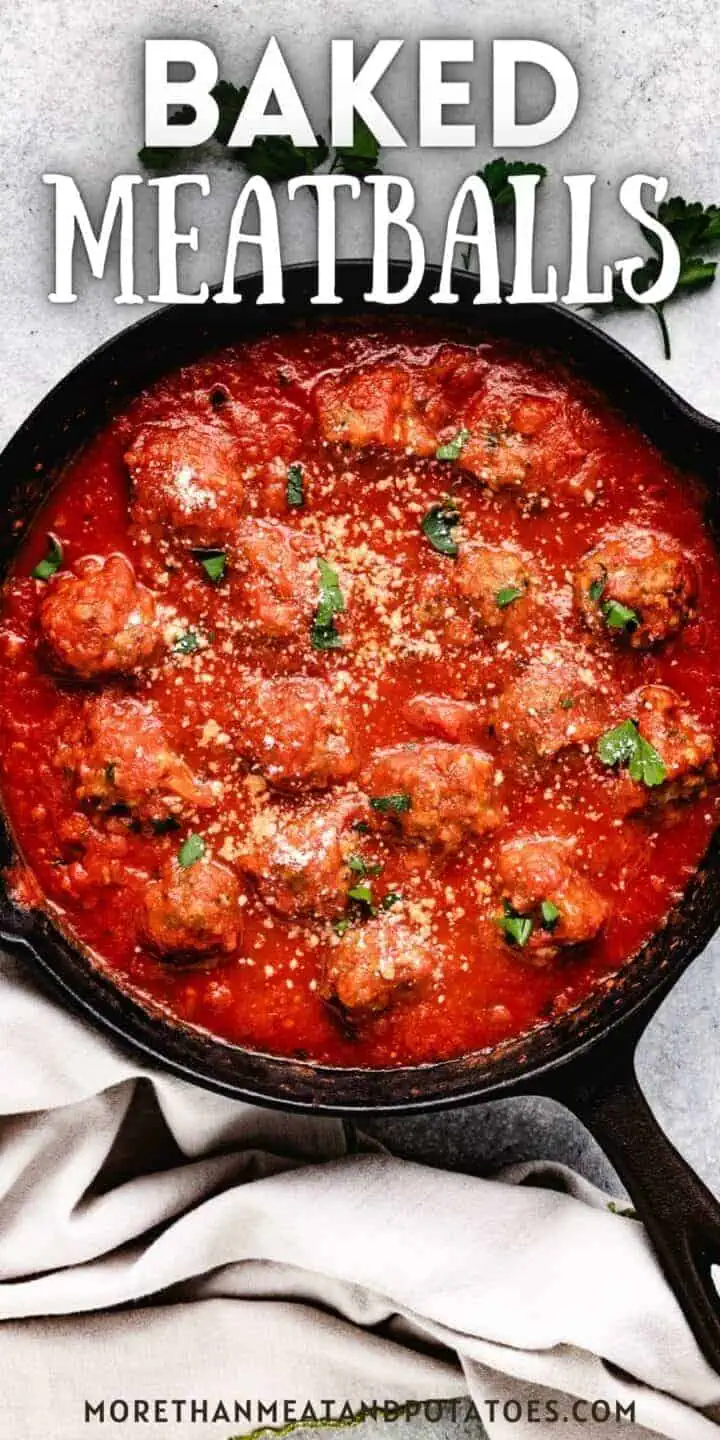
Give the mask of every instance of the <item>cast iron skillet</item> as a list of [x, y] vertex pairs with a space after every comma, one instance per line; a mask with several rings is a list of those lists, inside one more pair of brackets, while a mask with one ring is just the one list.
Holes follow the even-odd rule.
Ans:
[[[671, 986], [720, 925], [720, 835], [718, 831], [699, 870], [664, 927], [601, 993], [531, 1035], [493, 1050], [435, 1064], [388, 1070], [336, 1069], [242, 1049], [151, 1014], [116, 989], [42, 913], [21, 911], [0, 893], [0, 937], [43, 970], [70, 1005], [183, 1078], [234, 1097], [289, 1109], [358, 1115], [429, 1110], [523, 1092], [546, 1094], [570, 1106], [597, 1134], [625, 1182], [703, 1353], [720, 1372], [720, 1305], [709, 1268], [720, 1261], [720, 1206], [662, 1133], [637, 1086], [632, 1058], [639, 1036]], [[5, 518], [0, 539], [0, 571], [7, 567], [28, 523], [66, 458], [126, 399], [161, 374], [217, 346], [323, 315], [322, 307], [309, 305], [316, 288], [314, 266], [297, 266], [285, 271], [285, 307], [255, 307], [261, 283], [258, 275], [241, 281], [242, 306], [169, 307], [130, 327], [83, 362], [43, 400], [0, 457], [0, 505]], [[645, 367], [595, 327], [557, 306], [472, 307], [473, 281], [466, 275], [455, 276], [460, 303], [443, 311], [428, 300], [439, 274], [430, 269], [421, 293], [405, 311], [468, 326], [477, 338], [495, 333], [559, 352], [622, 408], [671, 459], [707, 480], [709, 523], [720, 536], [720, 427], [686, 405]], [[370, 306], [363, 298], [370, 285], [370, 266], [364, 262], [345, 262], [338, 266], [338, 290], [346, 303], [323, 316], [334, 320], [373, 311], [387, 318], [387, 308]], [[0, 828], [0, 864], [6, 865], [14, 853], [11, 836]], [[407, 266], [395, 265], [391, 284], [398, 289], [407, 277]]]

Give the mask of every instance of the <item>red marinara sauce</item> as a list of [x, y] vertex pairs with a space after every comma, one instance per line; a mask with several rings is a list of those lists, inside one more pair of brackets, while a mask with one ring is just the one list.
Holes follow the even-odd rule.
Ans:
[[[336, 1064], [397, 1065], [449, 1057], [525, 1033], [579, 1003], [619, 969], [661, 923], [700, 861], [718, 817], [713, 752], [720, 735], [720, 587], [717, 555], [704, 524], [701, 485], [674, 470], [632, 426], [561, 365], [492, 340], [474, 345], [427, 325], [308, 327], [221, 352], [168, 376], [141, 395], [74, 458], [31, 529], [4, 589], [0, 635], [0, 756], [2, 796], [23, 860], [9, 879], [18, 896], [35, 895], [117, 984], [152, 1008], [244, 1046]], [[51, 535], [61, 543], [62, 565], [48, 578], [32, 577]]]

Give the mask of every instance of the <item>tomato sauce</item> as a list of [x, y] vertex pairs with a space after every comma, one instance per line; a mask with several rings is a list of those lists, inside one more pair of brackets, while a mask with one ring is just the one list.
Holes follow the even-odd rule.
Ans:
[[[566, 421], [548, 425], [537, 443], [544, 473], [552, 475], [557, 436], [578, 423], [591, 438], [594, 462], [585, 480], [528, 497], [521, 488], [492, 488], [456, 461], [380, 444], [355, 445], [321, 435], [315, 396], [321, 377], [388, 363], [414, 377], [433, 365], [449, 341], [438, 327], [392, 323], [384, 327], [303, 327], [213, 355], [163, 378], [113, 419], [70, 464], [31, 528], [5, 585], [0, 633], [0, 787], [22, 861], [10, 883], [27, 895], [27, 873], [61, 928], [88, 950], [99, 968], [147, 1006], [237, 1044], [337, 1065], [393, 1066], [455, 1056], [529, 1031], [577, 1005], [622, 967], [655, 930], [688, 884], [717, 822], [718, 798], [712, 784], [685, 803], [617, 809], [617, 771], [599, 762], [594, 744], [571, 745], [550, 756], [520, 754], [491, 726], [495, 700], [534, 656], [579, 654], [600, 665], [612, 724], [631, 714], [625, 699], [646, 684], [672, 686], [716, 743], [720, 742], [720, 575], [717, 555], [704, 521], [702, 486], [671, 467], [636, 429], [560, 364], [498, 342], [453, 342], [482, 372], [495, 410], [538, 399]], [[346, 1024], [324, 997], [322, 976], [338, 930], [325, 918], [287, 918], [270, 909], [237, 859], [258, 785], [257, 770], [232, 741], [239, 688], [249, 674], [317, 676], [351, 713], [362, 753], [359, 775], [332, 788], [363, 788], [363, 765], [378, 749], [438, 737], [410, 720], [409, 700], [428, 693], [471, 703], [486, 720], [475, 743], [491, 758], [502, 824], [452, 850], [405, 841], [394, 820], [357, 835], [381, 923], [383, 897], [396, 895], [442, 960], [430, 983], [397, 994], [386, 1008]], [[143, 426], [188, 414], [225, 428], [245, 458], [246, 523], [271, 518], [309, 537], [331, 568], [354, 581], [338, 648], [313, 649], [306, 626], [284, 642], [249, 632], [244, 620], [247, 579], [232, 562], [214, 583], [191, 548], [131, 522], [131, 490], [124, 455]], [[39, 606], [53, 581], [32, 578], [51, 534], [61, 542], [64, 571], [86, 556], [125, 555], [181, 632], [203, 636], [201, 649], [188, 652], [173, 642], [145, 672], [92, 685], [65, 677], [48, 663], [38, 631]], [[79, 801], [71, 778], [57, 763], [58, 744], [98, 687], [137, 696], [161, 719], [168, 740], [196, 774], [219, 782], [217, 804], [187, 825], [154, 828]], [[583, 556], [604, 536], [627, 524], [673, 537], [697, 573], [698, 604], [680, 631], [648, 649], [635, 649], [612, 631], [589, 632], [573, 602], [572, 577]], [[458, 514], [453, 531], [460, 553], [466, 536], [518, 547], [532, 567], [539, 601], [523, 631], [475, 632], [472, 644], [457, 649], [417, 618], [421, 584], [457, 563], [428, 543], [422, 519], [450, 496]], [[503, 933], [497, 847], [522, 832], [566, 837], [607, 908], [607, 920], [590, 944], [566, 947], [541, 965]], [[234, 872], [241, 890], [242, 932], [236, 949], [194, 965], [173, 963], [148, 944], [142, 921], [147, 886], [188, 837], [200, 830], [207, 851]], [[459, 415], [444, 436], [462, 427], [466, 393], [442, 378], [434, 384]], [[302, 468], [304, 503], [290, 506], [283, 476], [291, 463]], [[379, 923], [366, 906], [348, 903], [352, 925]], [[86, 824], [81, 850], [71, 839], [74, 816]], [[276, 804], [292, 813], [299, 797], [282, 792]]]

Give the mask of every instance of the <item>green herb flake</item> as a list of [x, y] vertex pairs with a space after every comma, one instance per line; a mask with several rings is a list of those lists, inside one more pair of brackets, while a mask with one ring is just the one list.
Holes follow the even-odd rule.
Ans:
[[661, 757], [652, 745], [640, 734], [635, 720], [627, 719], [600, 737], [597, 747], [598, 756], [603, 763], [609, 767], [627, 765], [631, 778], [636, 781], [640, 781], [648, 787], [653, 787], [662, 784], [666, 777], [665, 766]]
[[435, 458], [442, 461], [455, 461], [459, 459], [466, 444], [470, 437], [470, 431], [465, 428], [460, 428], [449, 442], [442, 444], [436, 449]]
[[362, 878], [367, 877], [376, 877], [381, 873], [383, 866], [379, 863], [368, 863], [361, 855], [353, 854], [349, 856], [347, 861], [348, 867], [352, 872]]
[[374, 905], [372, 886], [360, 884], [352, 888], [348, 892], [348, 898], [355, 901], [371, 907]]
[[559, 704], [560, 708], [565, 711], [572, 709], [574, 705], [574, 700], [572, 696], [568, 695], [561, 698]]
[[540, 911], [543, 928], [551, 931], [555, 926], [560, 916], [560, 912], [557, 906], [551, 900], [542, 900], [540, 907]]
[[63, 551], [60, 543], [54, 536], [48, 535], [48, 551], [46, 557], [37, 564], [32, 571], [32, 577], [45, 582], [54, 575], [63, 563]]
[[201, 564], [209, 580], [213, 583], [217, 583], [224, 577], [227, 565], [227, 556], [223, 551], [206, 555], [201, 558]]
[[411, 807], [411, 796], [405, 792], [400, 792], [373, 798], [370, 801], [371, 807], [378, 812], [384, 814], [393, 813], [397, 814], [409, 811]]
[[322, 558], [318, 558], [317, 562], [320, 578], [320, 591], [319, 602], [311, 627], [311, 642], [314, 649], [323, 651], [342, 648], [343, 641], [336, 627], [335, 616], [344, 611], [345, 606], [337, 572]]
[[516, 914], [510, 907], [506, 905], [504, 914], [495, 918], [497, 925], [503, 932], [508, 942], [522, 948], [526, 946], [531, 936], [534, 927], [531, 917]]
[[303, 468], [300, 463], [294, 462], [288, 466], [286, 493], [287, 503], [290, 508], [300, 508], [304, 506], [305, 502]]
[[181, 867], [186, 869], [190, 867], [200, 860], [205, 854], [205, 843], [202, 837], [196, 834], [190, 834], [186, 839], [179, 851], [178, 856], [178, 860]]
[[380, 146], [374, 135], [360, 115], [354, 115], [353, 146], [336, 146], [330, 172], [356, 176], [361, 179], [370, 174], [379, 173], [380, 168], [378, 163]]
[[525, 592], [523, 587], [508, 585], [496, 593], [496, 603], [499, 609], [505, 609], [515, 601], [522, 597]]
[[404, 897], [399, 892], [389, 891], [382, 898], [380, 903], [382, 911], [386, 911], [392, 908], [396, 903], [400, 903]]
[[636, 611], [612, 600], [602, 606], [602, 612], [608, 628], [620, 630], [635, 628], [640, 621]]
[[196, 653], [200, 648], [200, 639], [196, 631], [189, 629], [175, 640], [172, 647], [174, 652], [183, 655], [188, 655]]
[[459, 547], [453, 536], [453, 531], [460, 519], [459, 511], [455, 507], [443, 503], [433, 506], [424, 516], [421, 527], [423, 533], [434, 550], [441, 554], [453, 557], [457, 556]]
[[589, 587], [588, 592], [590, 600], [594, 603], [599, 603], [605, 588], [606, 582], [606, 576], [595, 578]]
[[338, 937], [342, 937], [350, 927], [351, 921], [348, 916], [343, 916], [333, 922], [332, 928]]

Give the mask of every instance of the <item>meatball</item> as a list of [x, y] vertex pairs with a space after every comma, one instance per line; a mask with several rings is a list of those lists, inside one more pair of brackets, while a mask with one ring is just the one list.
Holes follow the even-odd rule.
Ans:
[[192, 418], [148, 423], [136, 436], [125, 457], [133, 484], [132, 517], [137, 526], [163, 532], [168, 528], [188, 544], [198, 547], [222, 546], [233, 539], [241, 519], [244, 493], [242, 449], [219, 425]]
[[158, 879], [149, 885], [144, 897], [144, 933], [151, 946], [165, 958], [190, 963], [194, 960], [234, 951], [237, 947], [241, 929], [240, 893], [237, 880], [226, 867], [214, 861], [204, 858], [190, 866], [183, 868], [176, 860], [167, 864]]
[[493, 760], [478, 748], [437, 742], [428, 742], [395, 747], [377, 752], [370, 765], [366, 778], [366, 785], [377, 814], [390, 816], [396, 821], [407, 839], [437, 845], [448, 851], [456, 850], [470, 834], [481, 835], [501, 824], [502, 814], [493, 794]]
[[462, 701], [434, 694], [419, 694], [411, 697], [404, 706], [403, 714], [414, 728], [425, 734], [433, 734], [454, 744], [475, 740], [483, 726], [478, 708], [469, 701]]
[[322, 380], [314, 393], [321, 433], [326, 440], [345, 443], [355, 447], [377, 445], [421, 456], [433, 455], [439, 443], [434, 428], [428, 424], [418, 399], [414, 394], [412, 377], [404, 368], [390, 364], [381, 364], [348, 374], [344, 372]]
[[541, 658], [533, 659], [506, 688], [498, 700], [492, 720], [492, 726], [498, 738], [530, 756], [549, 757], [569, 747], [594, 741], [608, 725], [608, 704], [601, 690], [602, 680], [588, 664], [557, 648]]
[[259, 521], [243, 529], [238, 538], [238, 562], [244, 585], [243, 600], [252, 625], [264, 639], [282, 640], [308, 636], [313, 615], [318, 606], [320, 595], [316, 545], [309, 537], [274, 521]]
[[389, 916], [383, 916], [349, 930], [332, 948], [326, 963], [321, 989], [324, 998], [336, 1002], [352, 1015], [362, 1018], [383, 1011], [400, 995], [428, 981], [438, 961], [426, 940], [409, 926]]
[[657, 752], [664, 766], [665, 778], [661, 786], [650, 789], [643, 785], [635, 786], [642, 804], [655, 798], [662, 803], [690, 798], [705, 790], [708, 783], [716, 778], [718, 774], [713, 737], [701, 725], [680, 696], [671, 688], [660, 685], [649, 685], [638, 690], [630, 703], [640, 734]]
[[288, 676], [257, 680], [246, 688], [238, 746], [273, 785], [282, 788], [302, 784], [321, 790], [335, 782], [348, 779], [356, 773], [359, 765], [358, 742], [348, 705], [337, 698], [328, 685], [318, 679], [299, 676]]
[[243, 869], [253, 877], [262, 900], [272, 910], [285, 917], [299, 918], [311, 915], [332, 919], [344, 910], [353, 881], [348, 866], [349, 854], [358, 850], [359, 838], [352, 828], [355, 823], [366, 821], [369, 813], [366, 799], [359, 794], [343, 796], [325, 803], [307, 803], [297, 810], [285, 810], [276, 805], [266, 805], [255, 815], [241, 858]]
[[455, 582], [460, 593], [469, 603], [477, 623], [482, 630], [496, 631], [522, 628], [527, 620], [529, 587], [531, 583], [531, 573], [522, 555], [512, 547], [490, 546], [478, 541], [470, 541], [461, 547], [455, 573]]
[[574, 587], [576, 604], [588, 628], [596, 632], [604, 630], [616, 637], [626, 637], [632, 647], [645, 649], [676, 633], [693, 614], [697, 585], [693, 565], [673, 538], [629, 526], [612, 534], [582, 559], [575, 575]]
[[589, 942], [598, 934], [609, 915], [609, 904], [577, 869], [574, 863], [574, 843], [570, 840], [553, 836], [519, 835], [501, 846], [498, 857], [498, 872], [506, 901], [516, 914], [531, 918], [533, 927], [522, 951], [529, 952], [527, 957], [540, 963], [549, 958], [560, 948]]
[[74, 572], [61, 572], [50, 581], [39, 610], [39, 622], [44, 644], [54, 668], [85, 680], [111, 675], [130, 674], [150, 664], [157, 655], [161, 644], [154, 599], [150, 591], [137, 581], [130, 563], [121, 555], [115, 554], [105, 560], [90, 556], [78, 561]]
[[508, 489], [533, 497], [566, 490], [583, 490], [592, 497], [598, 478], [600, 461], [595, 449], [596, 433], [593, 418], [583, 403], [556, 395], [531, 393], [521, 382], [513, 391], [494, 392], [491, 376], [486, 391], [477, 394], [466, 409], [462, 428], [468, 433], [457, 464], [475, 475], [493, 491]]
[[58, 753], [58, 763], [73, 776], [76, 796], [81, 801], [90, 801], [108, 809], [117, 806], [127, 807], [139, 820], [159, 820], [210, 807], [214, 802], [213, 785], [196, 778], [185, 761], [169, 748], [160, 721], [146, 705], [130, 697], [105, 694], [86, 702], [80, 726], [66, 737]]
[[412, 598], [412, 614], [415, 630], [419, 632], [422, 640], [431, 645], [465, 651], [475, 645], [477, 637], [472, 623], [466, 613], [466, 607], [452, 583], [450, 575], [431, 573], [421, 578]]

